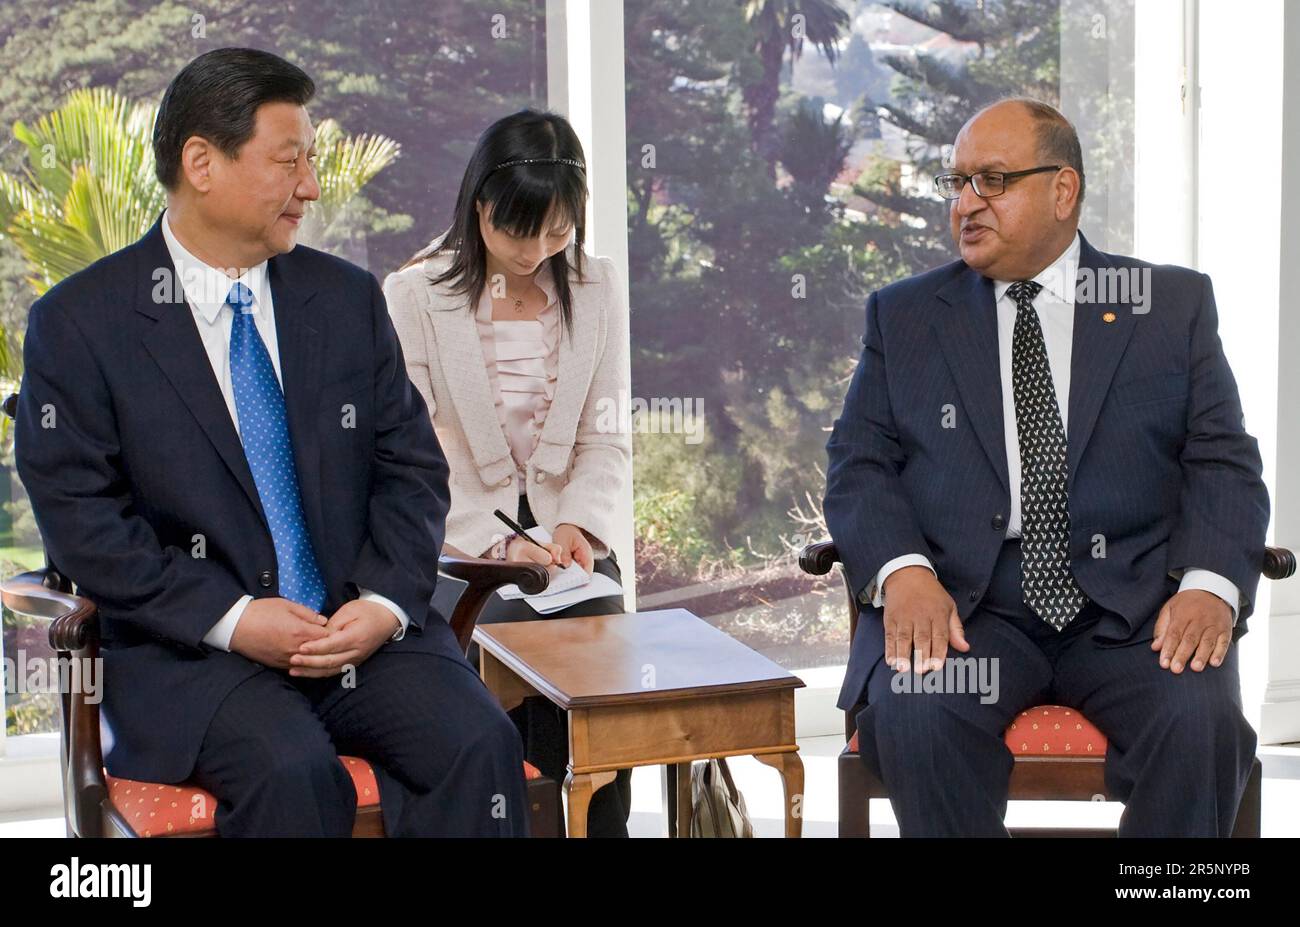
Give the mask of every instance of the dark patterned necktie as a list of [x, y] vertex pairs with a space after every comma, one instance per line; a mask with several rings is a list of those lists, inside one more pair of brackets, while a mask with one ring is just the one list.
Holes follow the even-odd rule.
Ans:
[[1031, 281], [1018, 281], [1007, 290], [1017, 306], [1012, 349], [1012, 381], [1021, 466], [1021, 543], [1023, 576], [1022, 585], [1023, 599], [1036, 615], [1060, 632], [1086, 604], [1087, 598], [1077, 584], [1070, 569], [1069, 552], [1070, 531], [1067, 488], [1067, 444], [1040, 323], [1032, 302], [1042, 285]]

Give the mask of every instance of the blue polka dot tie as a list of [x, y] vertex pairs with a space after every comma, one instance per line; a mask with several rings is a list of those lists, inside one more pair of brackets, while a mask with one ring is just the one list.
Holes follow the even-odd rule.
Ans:
[[255, 325], [253, 293], [242, 283], [235, 283], [225, 301], [234, 311], [230, 343], [230, 366], [241, 438], [250, 469], [270, 527], [278, 564], [280, 596], [319, 611], [326, 600], [326, 589], [306, 527], [289, 434], [284, 397], [267, 349]]

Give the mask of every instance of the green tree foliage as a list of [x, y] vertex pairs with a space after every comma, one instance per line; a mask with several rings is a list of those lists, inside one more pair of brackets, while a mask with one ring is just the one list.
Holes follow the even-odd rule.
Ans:
[[[155, 177], [150, 139], [158, 108], [150, 104], [134, 104], [108, 88], [74, 90], [60, 108], [42, 117], [33, 127], [18, 120], [13, 131], [28, 153], [21, 176], [0, 171], [0, 230], [15, 244], [25, 259], [29, 270], [28, 282], [38, 296], [71, 274], [141, 238], [165, 206], [165, 192]], [[317, 175], [322, 194], [313, 211], [322, 234], [329, 231], [352, 198], [398, 155], [398, 144], [382, 136], [345, 136], [335, 121], [326, 119], [317, 128]]]
[[[865, 116], [875, 115], [907, 136], [912, 176], [927, 180], [948, 167], [943, 161], [963, 123], [980, 108], [1008, 95], [1026, 95], [1059, 105], [1059, 0], [991, 0], [975, 4], [967, 0], [897, 0], [884, 4], [903, 16], [952, 40], [910, 53], [886, 54], [881, 61], [896, 74], [887, 99], [863, 99], [859, 111]], [[897, 169], [864, 176], [855, 191], [885, 211], [876, 234], [879, 247], [891, 249], [905, 266], [918, 269], [936, 266], [956, 257], [948, 229], [948, 206], [923, 185], [920, 191], [907, 187]]]
[[[695, 447], [672, 435], [638, 435], [637, 498], [681, 502], [682, 494], [696, 491], [683, 472], [727, 472], [732, 495], [726, 507], [685, 504], [696, 524], [693, 537], [708, 538], [714, 559], [731, 558], [730, 547], [777, 554], [794, 529], [785, 512], [804, 495], [824, 459], [825, 427], [842, 396], [841, 363], [859, 343], [864, 295], [895, 272], [829, 192], [855, 136], [843, 116], [829, 117], [822, 102], [787, 92], [773, 110], [769, 145], [766, 118], [757, 118], [760, 83], [781, 72], [761, 59], [760, 46], [795, 53], [782, 30], [789, 14], [810, 5], [664, 0], [626, 6], [630, 252], [633, 285], [633, 385], [638, 396], [687, 396], [702, 399], [711, 440]], [[807, 32], [807, 39], [830, 58], [846, 34], [848, 16], [838, 8], [815, 19], [828, 31]], [[651, 442], [668, 444], [671, 452], [645, 453]], [[644, 539], [649, 522], [638, 522]]]

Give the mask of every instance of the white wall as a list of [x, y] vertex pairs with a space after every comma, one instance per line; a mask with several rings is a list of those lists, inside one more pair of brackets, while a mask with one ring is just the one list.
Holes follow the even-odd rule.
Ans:
[[[1199, 0], [1199, 107], [1196, 266], [1213, 278], [1223, 344], [1239, 386], [1248, 430], [1258, 439], [1275, 515], [1280, 478], [1294, 480], [1296, 467], [1278, 467], [1278, 428], [1280, 295], [1283, 266], [1281, 251], [1283, 156], [1282, 152], [1284, 0], [1255, 0], [1247, 5], [1231, 0]], [[1243, 698], [1248, 716], [1258, 723], [1269, 675], [1270, 652], [1279, 645], [1275, 631], [1279, 622], [1295, 623], [1296, 618], [1268, 617], [1275, 589], [1262, 579], [1255, 618], [1240, 645]], [[1300, 537], [1277, 537], [1280, 543], [1300, 544]]]
[[[618, 271], [625, 301], [628, 297], [627, 194], [623, 11], [622, 0], [547, 0], [548, 106], [568, 118], [582, 143], [588, 166], [587, 250], [594, 255], [611, 257]], [[629, 472], [629, 481], [619, 505], [617, 534], [611, 542], [620, 566], [627, 609], [635, 610], [635, 585], [633, 491]], [[630, 384], [630, 359], [624, 375]]]

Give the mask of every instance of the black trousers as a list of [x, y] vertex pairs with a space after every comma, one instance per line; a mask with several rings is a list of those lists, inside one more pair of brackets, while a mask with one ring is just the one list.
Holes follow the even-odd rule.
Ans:
[[223, 700], [204, 738], [191, 780], [217, 796], [216, 825], [221, 836], [350, 836], [356, 807], [355, 787], [337, 755], [356, 755], [370, 761], [376, 772], [386, 833], [390, 836], [527, 836], [527, 816], [522, 747], [515, 727], [459, 652], [448, 624], [439, 622], [422, 633], [447, 635], [448, 653], [390, 652], [383, 646], [356, 668], [355, 677], [302, 678], [269, 668], [245, 680]]
[[[568, 714], [543, 697], [530, 697], [508, 713], [522, 737], [526, 759], [548, 777], [563, 783], [568, 768]], [[631, 807], [631, 769], [617, 772], [614, 780], [593, 793], [588, 812], [588, 837], [626, 837]], [[505, 600], [496, 594], [489, 599], [479, 618], [478, 624], [624, 613], [625, 605], [622, 595], [589, 600], [549, 615], [540, 615], [524, 602]], [[440, 612], [448, 615], [466, 584], [462, 582], [441, 578], [433, 601]], [[621, 583], [621, 572], [612, 551], [609, 557], [596, 560], [593, 568]], [[535, 527], [536, 523], [525, 496], [521, 496], [518, 523], [525, 528]], [[468, 657], [472, 665], [479, 666], [478, 645], [471, 645]]]
[[[1229, 836], [1255, 753], [1256, 736], [1241, 710], [1237, 647], [1233, 644], [1222, 666], [1175, 674], [1158, 666], [1159, 653], [1149, 648], [1154, 635], [1154, 614], [1132, 638], [1116, 644], [1092, 635], [1105, 610], [1092, 602], [1060, 633], [1039, 619], [1022, 603], [1020, 541], [1012, 539], [1003, 545], [987, 595], [965, 623], [965, 635], [972, 648], [965, 655], [949, 649], [948, 656], [996, 661], [996, 699], [986, 702], [987, 692], [908, 692], [881, 659], [868, 679], [868, 705], [857, 716], [862, 758], [886, 786], [903, 836], [1006, 836], [1003, 823], [1013, 759], [1003, 740], [1003, 732], [1018, 713], [1036, 704], [1053, 703], [1078, 709], [1108, 737], [1105, 785], [1125, 806], [1120, 825], [1120, 836]], [[1177, 592], [1177, 582], [1169, 579], [1169, 596]]]

